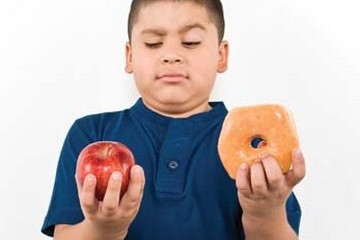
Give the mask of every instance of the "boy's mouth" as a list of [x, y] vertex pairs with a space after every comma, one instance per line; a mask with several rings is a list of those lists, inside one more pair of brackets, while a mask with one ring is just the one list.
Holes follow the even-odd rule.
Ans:
[[188, 79], [188, 76], [186, 74], [175, 72], [167, 72], [165, 73], [159, 74], [156, 78], [156, 80], [160, 80], [164, 82], [173, 83], [175, 83], [183, 81]]

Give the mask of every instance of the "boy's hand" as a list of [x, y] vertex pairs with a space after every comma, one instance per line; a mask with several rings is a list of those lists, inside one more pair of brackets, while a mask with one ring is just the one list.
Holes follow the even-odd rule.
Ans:
[[143, 170], [139, 165], [134, 165], [131, 170], [129, 186], [126, 192], [121, 199], [119, 199], [122, 179], [121, 178], [121, 173], [117, 172], [113, 173], [109, 181], [105, 196], [102, 202], [98, 201], [95, 197], [96, 177], [90, 174], [86, 176], [82, 189], [79, 183], [77, 183], [81, 207], [86, 220], [100, 235], [111, 236], [111, 239], [124, 239], [127, 233], [128, 228], [138, 212], [143, 194], [145, 179]]
[[288, 198], [291, 193], [294, 186], [302, 180], [305, 175], [305, 164], [303, 156], [300, 150], [294, 150], [292, 155], [293, 161], [293, 167], [289, 172], [284, 175], [274, 158], [270, 156], [265, 157], [256, 162], [250, 167], [246, 164], [242, 164], [239, 168], [236, 179], [236, 184], [238, 191], [238, 198], [243, 211], [243, 219], [254, 221], [260, 220], [269, 221], [279, 219], [279, 215], [286, 218], [285, 205]]

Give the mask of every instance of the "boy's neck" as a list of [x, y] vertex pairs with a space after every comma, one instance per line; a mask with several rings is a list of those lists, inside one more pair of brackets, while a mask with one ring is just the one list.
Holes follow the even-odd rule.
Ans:
[[209, 105], [208, 101], [201, 103], [201, 104], [189, 107], [187, 106], [182, 106], [170, 104], [152, 104], [143, 99], [142, 100], [143, 102], [146, 107], [155, 112], [159, 114], [167, 117], [176, 118], [186, 118], [194, 115], [197, 114], [210, 111], [213, 108]]

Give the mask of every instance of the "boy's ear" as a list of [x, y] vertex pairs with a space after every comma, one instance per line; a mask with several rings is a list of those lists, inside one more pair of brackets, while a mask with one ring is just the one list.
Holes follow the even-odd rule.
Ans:
[[218, 73], [222, 73], [226, 71], [228, 66], [228, 61], [229, 49], [229, 45], [227, 41], [223, 41], [220, 43], [219, 50], [219, 58], [217, 70]]
[[132, 60], [132, 50], [130, 42], [127, 42], [126, 45], [126, 53], [125, 51], [126, 56], [124, 57], [126, 57], [125, 72], [130, 74], [133, 73]]

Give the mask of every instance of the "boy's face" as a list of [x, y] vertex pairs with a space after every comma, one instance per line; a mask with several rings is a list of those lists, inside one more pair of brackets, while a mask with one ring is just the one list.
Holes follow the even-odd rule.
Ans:
[[211, 20], [205, 8], [197, 4], [186, 2], [168, 2], [160, 1], [148, 5], [142, 8], [132, 30], [131, 42], [126, 45], [126, 65], [125, 70], [129, 73], [133, 73], [136, 84], [145, 104], [152, 109], [163, 114], [173, 116], [186, 116], [207, 110], [209, 97], [216, 78], [216, 72], [222, 73], [227, 69], [228, 47], [226, 42], [218, 43], [217, 29]]

